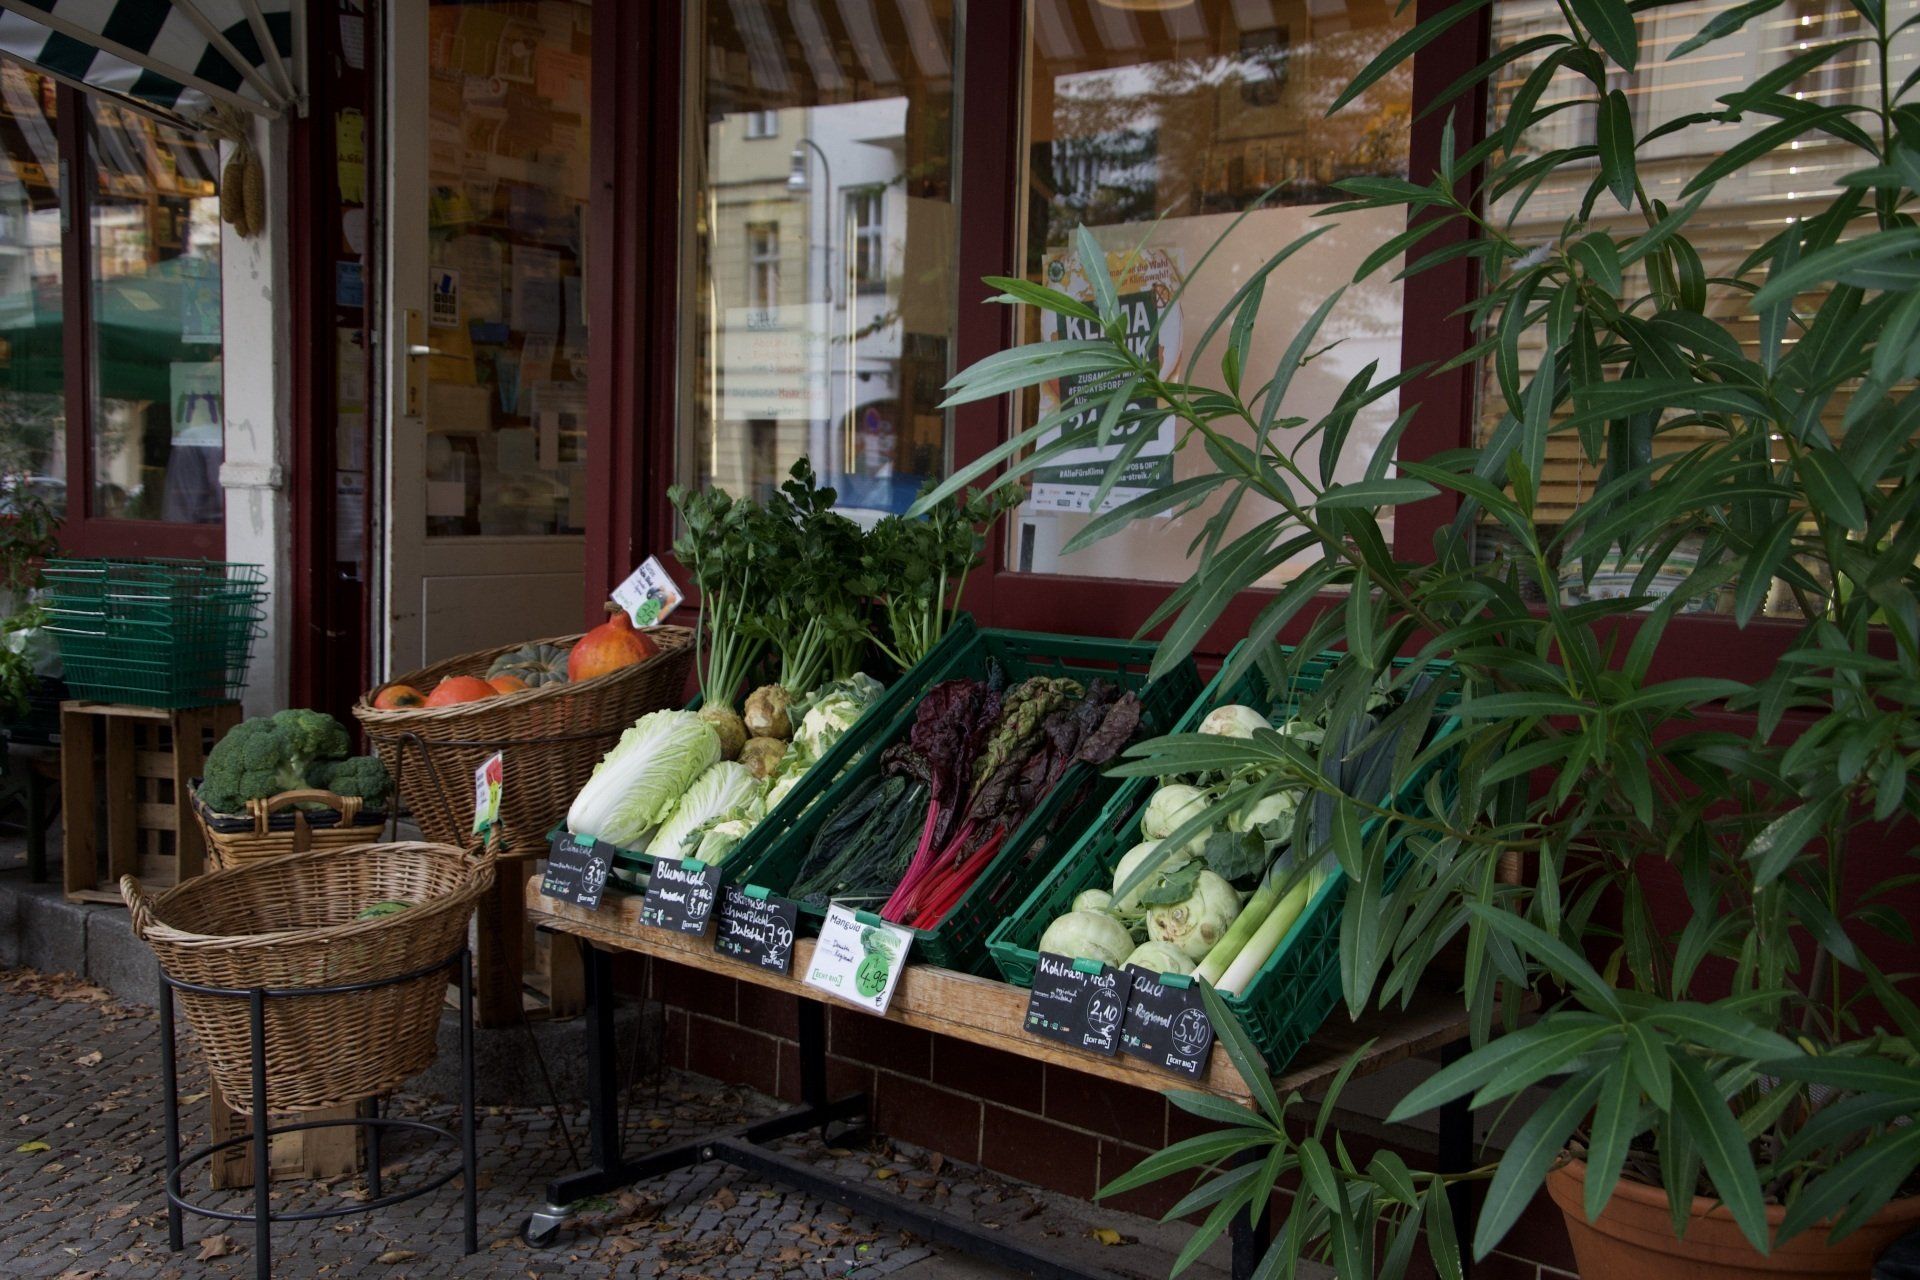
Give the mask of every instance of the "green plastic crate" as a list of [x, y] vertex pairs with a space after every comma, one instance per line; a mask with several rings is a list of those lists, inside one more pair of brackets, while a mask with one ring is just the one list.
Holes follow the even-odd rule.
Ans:
[[261, 632], [265, 575], [258, 565], [206, 561], [81, 559], [60, 558], [50, 561], [45, 571], [47, 626], [60, 647], [65, 678], [77, 697], [175, 710], [235, 700], [244, 689], [254, 641]]
[[[721, 867], [723, 885], [739, 877], [832, 783], [873, 742], [881, 739], [896, 718], [910, 713], [925, 688], [943, 678], [949, 663], [977, 632], [973, 616], [961, 612], [927, 656], [893, 682], [873, 704], [733, 850]], [[656, 859], [646, 852], [611, 846], [614, 855], [608, 887], [621, 892], [638, 892], [636, 881], [649, 874]], [[697, 693], [686, 709], [698, 711], [702, 700]], [[565, 832], [564, 816], [548, 838]]]
[[[1285, 937], [1242, 994], [1224, 997], [1276, 1073], [1284, 1067], [1332, 1012], [1340, 998], [1338, 938], [1347, 877], [1336, 864]], [[988, 947], [996, 966], [1011, 984], [1031, 986], [1039, 938], [1049, 923], [1069, 909], [1074, 898], [1088, 888], [1109, 888], [1117, 862], [1138, 841], [1139, 818], [1158, 780], [1131, 777], [1122, 784], [1092, 826], [1025, 901], [995, 929]], [[1217, 675], [1179, 721], [1174, 732], [1194, 732], [1211, 709], [1230, 704], [1248, 705], [1281, 719], [1319, 688], [1327, 672], [1344, 655], [1328, 651], [1306, 664], [1295, 686], [1274, 696], [1258, 666], [1228, 690]], [[1426, 782], [1443, 764], [1435, 761], [1404, 785], [1394, 797], [1411, 812], [1423, 812]], [[1386, 884], [1390, 889], [1406, 867], [1404, 836], [1387, 855]], [[1440, 719], [1431, 742], [1451, 734], [1459, 724], [1450, 714]], [[1427, 668], [1436, 674], [1451, 671], [1451, 663], [1433, 662]], [[1363, 839], [1371, 835], [1379, 819], [1363, 825]]]
[[[1119, 784], [1084, 763], [1072, 765], [1042, 803], [1022, 822], [948, 915], [932, 929], [913, 929], [915, 961], [974, 974], [988, 971], [987, 938], [1009, 909], [1023, 900], [1052, 865], [1051, 852], [1067, 844], [1101, 809]], [[1151, 644], [983, 628], [954, 659], [943, 678], [983, 678], [990, 659], [999, 661], [1010, 685], [1036, 675], [1070, 676], [1083, 682], [1102, 676], [1140, 695], [1144, 712], [1139, 738], [1167, 732], [1200, 689], [1198, 673], [1189, 659], [1159, 681], [1146, 680], [1156, 647]], [[834, 783], [822, 800], [793, 822], [744, 875], [744, 882], [783, 895], [791, 886], [819, 828], [880, 765], [880, 750], [873, 750]], [[909, 713], [897, 718], [875, 745], [882, 748], [905, 738], [913, 720]], [[826, 908], [799, 903], [801, 932], [816, 933]]]

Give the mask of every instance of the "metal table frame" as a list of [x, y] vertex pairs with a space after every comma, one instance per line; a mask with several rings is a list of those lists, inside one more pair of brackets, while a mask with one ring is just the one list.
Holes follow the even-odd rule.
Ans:
[[[584, 1022], [588, 1085], [589, 1167], [549, 1182], [546, 1204], [531, 1214], [522, 1237], [536, 1248], [552, 1242], [574, 1202], [715, 1159], [843, 1206], [859, 1214], [1038, 1280], [1114, 1280], [1112, 1273], [1075, 1266], [956, 1215], [941, 1212], [769, 1148], [766, 1144], [817, 1128], [825, 1142], [835, 1125], [862, 1130], [870, 1108], [864, 1093], [830, 1099], [827, 1083], [825, 999], [803, 998], [797, 1006], [802, 1105], [750, 1123], [729, 1127], [631, 1159], [623, 1154], [612, 953], [585, 936], [575, 935], [583, 950], [587, 1006]], [[1444, 1171], [1462, 1170], [1471, 1166], [1471, 1115], [1464, 1098], [1441, 1109], [1438, 1162]], [[1233, 1280], [1246, 1280], [1254, 1274], [1270, 1243], [1270, 1225], [1264, 1214], [1256, 1225], [1237, 1214], [1230, 1228]], [[1458, 1239], [1468, 1239], [1466, 1187], [1454, 1187], [1451, 1201]], [[1443, 1062], [1456, 1057], [1465, 1047], [1459, 1041], [1442, 1049]], [[1463, 1272], [1470, 1274], [1471, 1258], [1462, 1257]]]
[[[392, 978], [322, 987], [276, 988], [219, 988], [173, 979], [161, 969], [159, 1002], [169, 1250], [183, 1250], [183, 1211], [226, 1223], [254, 1223], [256, 1278], [271, 1280], [271, 1225], [277, 1222], [314, 1221], [374, 1211], [428, 1194], [463, 1174], [464, 1250], [469, 1256], [477, 1251], [477, 1167], [474, 1086], [473, 977], [470, 951], [464, 946], [443, 960]], [[366, 1114], [355, 1118], [270, 1124], [267, 1107], [266, 1002], [360, 992], [422, 980], [440, 971], [451, 971], [459, 986], [461, 1117], [459, 1133], [426, 1122], [380, 1116], [377, 1098], [369, 1101]], [[247, 1000], [249, 1004], [251, 1073], [250, 1132], [181, 1153], [173, 991]], [[274, 1212], [270, 1210], [270, 1143], [275, 1135], [342, 1126], [358, 1127], [366, 1133], [368, 1201], [310, 1210]], [[383, 1192], [379, 1138], [384, 1130], [424, 1132], [460, 1146], [460, 1163], [405, 1191]], [[225, 1150], [252, 1142], [253, 1204], [247, 1212], [223, 1209], [187, 1200], [181, 1186], [185, 1171]]]

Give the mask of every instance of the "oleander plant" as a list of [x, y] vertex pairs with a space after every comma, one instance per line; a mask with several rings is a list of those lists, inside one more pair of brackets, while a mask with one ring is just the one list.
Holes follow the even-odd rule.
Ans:
[[[1135, 746], [1129, 770], [1162, 774], [1258, 765], [1317, 797], [1299, 806], [1294, 848], [1333, 857], [1348, 878], [1338, 955], [1346, 1013], [1399, 1006], [1438, 980], [1458, 986], [1472, 1019], [1472, 1050], [1401, 1097], [1391, 1119], [1406, 1120], [1456, 1098], [1523, 1117], [1500, 1152], [1460, 1172], [1418, 1168], [1388, 1150], [1356, 1159], [1334, 1124], [1345, 1077], [1314, 1103], [1275, 1094], [1258, 1054], [1210, 988], [1207, 1002], [1255, 1106], [1174, 1091], [1172, 1102], [1222, 1126], [1151, 1156], [1107, 1192], [1179, 1175], [1193, 1186], [1169, 1215], [1200, 1220], [1181, 1268], [1285, 1181], [1299, 1187], [1258, 1274], [1292, 1277], [1302, 1259], [1329, 1260], [1342, 1276], [1401, 1276], [1424, 1251], [1443, 1276], [1496, 1247], [1544, 1185], [1578, 1172], [1568, 1218], [1601, 1219], [1630, 1184], [1664, 1194], [1676, 1241], [1700, 1229], [1695, 1196], [1716, 1204], [1756, 1252], [1881, 1239], [1920, 1186], [1920, 1020], [1915, 981], [1884, 958], [1913, 941], [1898, 906], [1920, 869], [1899, 828], [1920, 813], [1920, 448], [1920, 225], [1920, 108], [1899, 60], [1913, 16], [1861, 0], [1852, 34], [1813, 41], [1701, 109], [1641, 128], [1620, 83], [1647, 64], [1738, 41], [1782, 0], [1741, 3], [1656, 51], [1638, 26], [1661, 2], [1566, 0], [1557, 23], [1495, 53], [1422, 110], [1452, 113], [1501, 80], [1483, 139], [1451, 115], [1432, 180], [1353, 178], [1327, 216], [1398, 207], [1409, 220], [1358, 272], [1416, 275], [1468, 257], [1483, 282], [1464, 362], [1486, 371], [1486, 421], [1471, 448], [1397, 461], [1394, 446], [1418, 407], [1394, 399], [1420, 370], [1360, 372], [1324, 414], [1290, 414], [1290, 389], [1339, 293], [1312, 314], [1268, 377], [1246, 365], [1264, 293], [1320, 232], [1305, 234], [1258, 264], [1173, 378], [1127, 343], [1104, 251], [1083, 228], [1076, 249], [1095, 286], [1091, 304], [1022, 279], [997, 279], [1002, 300], [1072, 316], [1092, 337], [1022, 346], [980, 361], [953, 380], [952, 404], [1001, 396], [1061, 377], [1118, 389], [1066, 404], [951, 478], [929, 503], [993, 473], [1006, 486], [1065, 450], [1119, 442], [1077, 547], [1169, 510], [1204, 514], [1188, 580], [1174, 587], [1146, 629], [1164, 628], [1160, 671], [1185, 658], [1240, 594], [1288, 570], [1259, 610], [1227, 680], [1260, 661], [1275, 688], [1320, 650], [1348, 652], [1323, 700], [1360, 715], [1377, 689], [1404, 690], [1430, 658], [1448, 658], [1458, 732], [1395, 758], [1395, 789], [1446, 751], [1449, 766], [1418, 808], [1345, 796], [1301, 745], [1269, 730], [1242, 739], [1173, 735]], [[1750, 170], [1808, 147], [1840, 159], [1839, 184], [1728, 257], [1708, 226], [1709, 197]], [[1674, 618], [1705, 609], [1768, 632], [1779, 655], [1757, 682], [1672, 672]], [[1145, 435], [1128, 427], [1172, 414], [1186, 461], [1172, 485], [1119, 503], [1105, 500]], [[1335, 111], [1487, 1], [1463, 0], [1412, 26], [1349, 84]], [[1543, 518], [1550, 457], [1575, 448], [1598, 480], [1570, 517]], [[1451, 516], [1424, 557], [1396, 555], [1388, 521], [1411, 503], [1444, 504]], [[1866, 67], [1855, 100], [1815, 99], [1800, 87], [1838, 59]], [[1362, 475], [1337, 478], [1333, 460], [1357, 447], [1356, 422], [1392, 414]], [[1474, 1189], [1471, 1238], [1455, 1239], [1449, 1193]], [[1433, 710], [1427, 696], [1403, 698], [1375, 734]], [[1595, 121], [1584, 138], [1555, 126], [1572, 109]]]

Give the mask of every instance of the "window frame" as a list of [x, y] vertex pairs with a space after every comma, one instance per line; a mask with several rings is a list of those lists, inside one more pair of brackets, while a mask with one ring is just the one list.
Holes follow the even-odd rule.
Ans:
[[757, 110], [746, 113], [743, 136], [746, 141], [778, 139], [780, 133], [779, 111], [775, 110]]
[[55, 89], [61, 209], [61, 288], [63, 315], [63, 398], [65, 415], [67, 508], [57, 538], [63, 553], [87, 556], [126, 556], [219, 559], [224, 555], [226, 540], [224, 513], [218, 523], [194, 524], [95, 516], [94, 393], [93, 185], [85, 115], [92, 109], [85, 92], [61, 82]]
[[[964, 0], [959, 77], [963, 131], [958, 141], [954, 180], [957, 227], [953, 369], [958, 370], [1007, 347], [1015, 337], [1013, 308], [985, 304], [994, 292], [981, 277], [1018, 273], [1022, 250], [1016, 234], [1016, 208], [1022, 189], [1022, 107], [1029, 35], [1027, 0]], [[679, 6], [661, 6], [650, 24], [635, 23], [634, 44], [651, 46], [653, 76], [627, 90], [635, 102], [652, 98], [653, 129], [618, 154], [641, 163], [635, 179], [597, 204], [597, 226], [631, 229], [623, 245], [649, 268], [624, 284], [600, 274], [597, 285], [610, 319], [629, 298], [646, 314], [637, 328], [676, 338], [676, 256], [653, 257], [679, 242], [679, 201], [645, 202], [644, 190], [676, 190], [683, 160], [684, 19]], [[1426, 367], [1402, 388], [1401, 401], [1419, 408], [1401, 439], [1400, 456], [1413, 461], [1472, 443], [1479, 370], [1442, 367], [1473, 342], [1463, 309], [1480, 287], [1473, 263], [1462, 257], [1407, 280], [1402, 315], [1421, 319], [1403, 326], [1402, 368]], [[1020, 571], [1007, 568], [1007, 522], [988, 533], [984, 566], [969, 577], [964, 604], [983, 625], [1082, 634], [1133, 636], [1173, 584]], [[1686, 615], [1672, 619], [1649, 680], [1709, 670], [1736, 679], [1755, 679], [1770, 670], [1796, 630], [1791, 620], [1756, 619], [1741, 629], [1729, 615]], [[639, 557], [672, 545], [675, 515], [663, 496], [675, 473], [673, 431], [646, 432], [630, 475], [643, 499], [625, 516], [616, 496], [601, 499], [606, 521], [632, 520], [617, 544]], [[668, 343], [634, 345], [647, 356], [599, 374], [597, 397], [618, 420], [674, 422], [677, 369], [659, 353]], [[1491, 14], [1485, 6], [1423, 47], [1413, 61], [1413, 100], [1434, 101], [1490, 52]], [[1462, 152], [1485, 136], [1485, 82], [1458, 97], [1452, 111], [1417, 116], [1411, 129], [1409, 177], [1416, 183], [1432, 181], [1448, 119], [1456, 121], [1456, 148]], [[1006, 397], [953, 409], [949, 433], [949, 466], [957, 468], [998, 446], [1014, 428], [1015, 401]], [[1424, 560], [1455, 514], [1458, 499], [1443, 494], [1396, 510], [1394, 549], [1404, 560]], [[1199, 644], [1202, 657], [1218, 657], [1247, 632], [1273, 592], [1253, 589], [1237, 597]], [[1468, 234], [1455, 222], [1440, 228], [1408, 250], [1410, 257], [1430, 253]], [[632, 566], [592, 565], [588, 595], [602, 597]], [[1343, 598], [1328, 594], [1281, 630], [1282, 643], [1302, 635], [1316, 613]], [[1415, 23], [1448, 9], [1456, 0], [1417, 0]], [[616, 69], [596, 81], [612, 98]], [[1615, 623], [1625, 634], [1638, 630], [1638, 618]], [[640, 275], [659, 281], [650, 293]]]
[[[855, 294], [884, 294], [888, 288], [887, 231], [887, 187], [882, 182], [842, 187], [842, 214], [848, 240], [849, 277]], [[873, 219], [856, 218], [856, 211], [866, 209], [870, 200]]]
[[[755, 221], [744, 224], [747, 238], [746, 276], [747, 294], [746, 303], [749, 308], [771, 311], [780, 305], [780, 281], [783, 258], [780, 223], [776, 221]], [[763, 282], [772, 287], [763, 295], [759, 289]]]

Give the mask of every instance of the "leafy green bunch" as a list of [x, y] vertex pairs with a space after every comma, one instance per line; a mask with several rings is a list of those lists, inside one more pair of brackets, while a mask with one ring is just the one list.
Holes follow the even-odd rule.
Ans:
[[833, 510], [837, 495], [834, 488], [819, 486], [809, 460], [803, 456], [794, 463], [787, 479], [765, 505], [760, 525], [767, 564], [779, 567], [768, 594], [762, 624], [781, 661], [778, 683], [799, 697], [829, 680], [847, 678], [857, 672], [867, 635], [855, 566], [860, 562], [864, 536], [858, 524]]
[[[1809, 1230], [1844, 1236], [1913, 1184], [1920, 1142], [1920, 1021], [1914, 982], [1875, 959], [1913, 937], [1896, 901], [1916, 880], [1912, 849], [1864, 861], [1875, 824], [1920, 817], [1920, 485], [1920, 399], [1909, 394], [1920, 369], [1920, 113], [1893, 49], [1913, 20], [1857, 0], [1855, 32], [1814, 40], [1705, 108], [1641, 129], [1620, 83], [1643, 65], [1640, 27], [1670, 6], [1570, 0], [1553, 23], [1472, 68], [1422, 109], [1448, 110], [1497, 74], [1517, 85], [1481, 138], [1463, 147], [1447, 127], [1431, 181], [1360, 177], [1339, 183], [1353, 200], [1327, 213], [1404, 208], [1409, 226], [1367, 257], [1356, 280], [1400, 264], [1403, 277], [1470, 259], [1483, 283], [1472, 345], [1451, 362], [1490, 369], [1491, 425], [1476, 446], [1395, 464], [1412, 405], [1386, 423], [1360, 476], [1337, 479], [1333, 463], [1417, 370], [1356, 372], [1322, 415], [1290, 414], [1284, 400], [1342, 291], [1316, 308], [1263, 382], [1247, 364], [1267, 282], [1325, 228], [1297, 238], [1256, 268], [1200, 336], [1181, 376], [1165, 378], [1128, 343], [1103, 251], [1083, 229], [1077, 247], [1096, 294], [1091, 305], [1023, 280], [998, 280], [1002, 298], [1082, 320], [1098, 336], [1026, 346], [985, 359], [954, 379], [952, 404], [1096, 371], [1115, 392], [1070, 400], [923, 499], [924, 508], [997, 469], [1005, 484], [1067, 450], [1109, 442], [1131, 419], [1170, 414], [1206, 462], [1165, 489], [1107, 507], [1132, 442], [1109, 464], [1080, 546], [1152, 514], [1204, 511], [1192, 569], [1146, 626], [1168, 626], [1155, 674], [1184, 658], [1234, 598], [1285, 565], [1293, 576], [1264, 602], [1225, 680], [1263, 661], [1276, 688], [1319, 650], [1344, 647], [1357, 677], [1403, 692], [1430, 658], [1448, 658], [1458, 731], [1394, 764], [1390, 797], [1444, 752], [1452, 785], [1429, 784], [1423, 813], [1360, 800], [1277, 734], [1201, 744], [1189, 734], [1143, 744], [1141, 767], [1160, 774], [1259, 766], [1314, 794], [1308, 810], [1348, 878], [1338, 957], [1349, 1012], [1411, 1001], [1443, 949], [1461, 954], [1474, 1049], [1400, 1100], [1396, 1121], [1458, 1097], [1488, 1108], [1543, 1094], [1500, 1157], [1463, 1172], [1418, 1172], [1385, 1155], [1360, 1165], [1327, 1130], [1338, 1083], [1303, 1136], [1245, 1042], [1222, 1036], [1259, 1100], [1257, 1112], [1188, 1096], [1174, 1101], [1230, 1126], [1159, 1153], [1110, 1190], [1181, 1172], [1203, 1175], [1175, 1214], [1208, 1213], [1187, 1259], [1296, 1173], [1301, 1191], [1259, 1274], [1293, 1276], [1301, 1257], [1331, 1258], [1342, 1275], [1403, 1275], [1421, 1228], [1441, 1275], [1497, 1245], [1561, 1159], [1585, 1158], [1585, 1213], [1598, 1216], [1623, 1176], [1664, 1187], [1681, 1233], [1695, 1192], [1719, 1199], [1757, 1250]], [[1786, 148], [1845, 173], [1831, 199], [1805, 199], [1742, 259], [1708, 271], [1703, 209], [1709, 194]], [[1666, 675], [1679, 613], [1723, 609], [1744, 628], [1769, 607], [1779, 658], [1758, 682]], [[1395, 40], [1342, 94], [1336, 110], [1489, 1], [1457, 0]], [[1600, 468], [1600, 484], [1571, 517], [1543, 505], [1550, 445], [1563, 440]], [[1670, 59], [1738, 39], [1782, 0], [1753, 0], [1714, 16], [1671, 46]], [[1448, 511], [1429, 557], [1395, 555], [1391, 509], [1419, 501]], [[1802, 95], [1804, 79], [1839, 58], [1865, 65], [1863, 101]], [[1461, 1183], [1487, 1184], [1470, 1240], [1454, 1240], [1444, 1194]], [[1553, 126], [1575, 109], [1598, 121], [1590, 139]], [[1589, 590], [1603, 568], [1631, 579], [1617, 598]], [[1648, 194], [1655, 162], [1677, 201]], [[1501, 873], [1516, 854], [1530, 871], [1523, 884]], [[1475, 542], [1498, 534], [1500, 554], [1475, 556]], [[1392, 733], [1411, 697], [1368, 735]]]
[[981, 564], [988, 529], [1021, 501], [1021, 492], [1010, 487], [985, 490], [955, 490], [942, 501], [924, 505], [924, 516], [882, 518], [867, 535], [861, 558], [864, 588], [876, 603], [875, 643], [903, 670], [927, 656], [954, 620], [968, 574]]
[[674, 543], [674, 554], [692, 575], [701, 596], [700, 626], [696, 634], [696, 670], [704, 704], [731, 711], [767, 645], [767, 628], [762, 616], [762, 595], [777, 591], [778, 562], [767, 558], [771, 547], [759, 508], [716, 488], [696, 489], [675, 484], [667, 493], [681, 520], [682, 532]]

